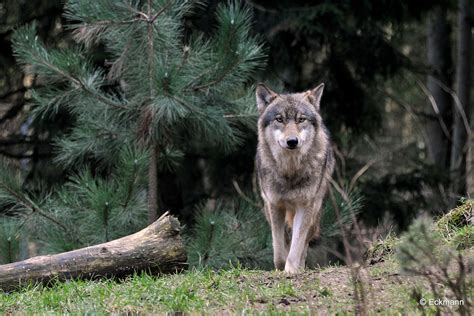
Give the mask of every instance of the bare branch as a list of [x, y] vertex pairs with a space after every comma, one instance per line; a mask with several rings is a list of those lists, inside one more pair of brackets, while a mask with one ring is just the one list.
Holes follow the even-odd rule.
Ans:
[[451, 139], [452, 138], [447, 126], [443, 119], [442, 115], [440, 113], [439, 108], [436, 101], [433, 96], [428, 90], [427, 88], [422, 81], [417, 78], [415, 78], [416, 81], [418, 85], [424, 93], [427, 96], [434, 111], [445, 136], [449, 139]]
[[234, 187], [236, 191], [242, 199], [243, 199], [253, 205], [259, 208], [263, 207], [262, 206], [261, 204], [254, 201], [245, 195], [241, 189], [239, 185], [235, 179], [233, 179], [232, 182]]

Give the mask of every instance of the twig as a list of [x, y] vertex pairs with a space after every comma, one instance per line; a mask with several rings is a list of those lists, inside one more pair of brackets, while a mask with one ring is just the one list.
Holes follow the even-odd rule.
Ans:
[[79, 25], [82, 27], [87, 27], [102, 26], [121, 25], [130, 24], [139, 20], [142, 20], [142, 18], [135, 18], [129, 20], [121, 21], [103, 20], [95, 22], [89, 23], [85, 23]]
[[254, 201], [245, 195], [241, 189], [239, 185], [235, 179], [233, 179], [232, 182], [235, 189], [241, 198], [255, 206], [259, 208], [263, 207], [262, 206], [261, 204]]
[[168, 1], [152, 18], [147, 21], [150, 23], [154, 23], [157, 18], [165, 11], [171, 6], [172, 2], [173, 1]]
[[454, 101], [456, 108], [458, 112], [462, 118], [464, 127], [468, 136], [471, 137], [472, 132], [470, 126], [466, 113], [456, 92], [437, 79], [433, 77], [434, 80], [443, 90], [451, 95]]
[[410, 105], [394, 95], [385, 90], [380, 89], [378, 90], [384, 93], [384, 94], [397, 104], [399, 105], [405, 110], [411, 114], [420, 116], [427, 119], [433, 120], [437, 120], [438, 118], [437, 116], [432, 114], [421, 111], [414, 110]]
[[224, 118], [230, 118], [247, 117], [255, 117], [259, 115], [257, 114], [231, 114], [227, 115], [223, 115]]
[[[361, 278], [360, 273], [361, 265], [355, 265], [350, 249], [350, 245], [349, 240], [346, 234], [346, 231], [342, 223], [338, 205], [331, 187], [329, 187], [329, 195], [335, 211], [338, 225], [339, 225], [341, 232], [342, 239], [345, 251], [345, 259], [350, 269], [352, 282], [354, 289], [354, 299], [356, 304], [356, 313], [359, 315], [367, 315], [367, 303], [365, 290], [363, 282]], [[357, 231], [359, 235], [357, 236], [362, 237], [359, 228]]]
[[351, 192], [355, 185], [355, 184], [360, 177], [373, 165], [378, 162], [378, 159], [373, 159], [368, 162], [361, 168], [358, 171], [352, 178], [349, 184], [348, 191]]
[[451, 135], [446, 124], [443, 119], [436, 101], [433, 96], [428, 90], [424, 84], [419, 79], [415, 77], [415, 79], [418, 85], [424, 93], [428, 98], [433, 109], [435, 113], [443, 132], [448, 139], [451, 139]]

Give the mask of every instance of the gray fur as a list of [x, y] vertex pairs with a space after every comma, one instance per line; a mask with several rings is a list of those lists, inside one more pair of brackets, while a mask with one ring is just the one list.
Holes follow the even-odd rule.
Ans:
[[[320, 85], [314, 89], [303, 93], [287, 94], [278, 94], [262, 84], [258, 84], [256, 92], [257, 104], [260, 114], [258, 122], [258, 143], [256, 161], [256, 167], [264, 205], [265, 215], [271, 227], [275, 267], [288, 273], [293, 274], [304, 268], [309, 241], [319, 235], [319, 225], [322, 203], [327, 191], [334, 167], [334, 159], [329, 134], [322, 120], [319, 109], [324, 85]], [[288, 226], [292, 228], [292, 234], [291, 241], [285, 239], [285, 221]], [[294, 150], [290, 145], [290, 139], [297, 139], [298, 143]]]

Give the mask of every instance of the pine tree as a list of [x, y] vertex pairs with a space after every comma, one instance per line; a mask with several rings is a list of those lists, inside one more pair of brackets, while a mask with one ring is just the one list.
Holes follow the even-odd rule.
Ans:
[[[59, 188], [54, 188], [45, 196], [36, 197], [37, 203], [23, 212], [13, 212], [35, 220], [39, 227], [50, 227], [44, 231], [38, 230], [36, 235], [56, 250], [66, 250], [86, 244], [108, 240], [137, 229], [146, 213], [150, 222], [158, 217], [158, 171], [166, 169], [175, 170], [187, 151], [193, 149], [229, 152], [238, 145], [242, 135], [242, 126], [246, 126], [253, 111], [252, 93], [246, 86], [254, 72], [263, 66], [265, 56], [260, 41], [250, 34], [251, 10], [237, 2], [219, 6], [216, 15], [217, 26], [211, 39], [201, 34], [184, 32], [184, 20], [200, 3], [186, 0], [149, 0], [145, 1], [123, 0], [71, 0], [65, 4], [65, 14], [77, 45], [65, 48], [49, 48], [36, 36], [34, 24], [18, 29], [12, 39], [14, 52], [19, 63], [34, 71], [46, 84], [32, 91], [33, 117], [38, 121], [45, 121], [55, 117], [59, 111], [67, 111], [74, 121], [72, 128], [56, 140], [56, 162], [73, 173], [68, 183]], [[109, 59], [103, 67], [94, 63], [91, 50], [99, 45], [105, 50]], [[15, 201], [15, 193], [22, 189], [20, 184], [12, 192], [3, 190], [4, 196]]]
[[[183, 34], [183, 18], [197, 5], [191, 1], [115, 1], [111, 0], [91, 1], [69, 1], [66, 5], [66, 14], [76, 39], [81, 45], [75, 48], [55, 50], [46, 48], [35, 34], [33, 25], [16, 31], [13, 41], [15, 53], [20, 63], [34, 66], [35, 72], [49, 80], [48, 87], [33, 91], [33, 98], [36, 105], [35, 114], [38, 118], [55, 114], [60, 107], [65, 107], [78, 121], [69, 134], [56, 142], [59, 148], [58, 161], [66, 165], [71, 165], [93, 158], [107, 165], [114, 165], [116, 151], [124, 144], [139, 141], [149, 151], [148, 192], [149, 221], [157, 217], [157, 167], [176, 165], [186, 148], [197, 140], [211, 147], [229, 149], [239, 141], [238, 131], [233, 126], [239, 118], [224, 119], [225, 114], [240, 112], [241, 102], [235, 102], [252, 73], [262, 65], [263, 57], [262, 47], [257, 39], [249, 35], [251, 16], [249, 10], [234, 2], [219, 7], [217, 14], [218, 25], [212, 40], [194, 33], [188, 40]], [[87, 48], [101, 42], [113, 60], [103, 69], [93, 64], [87, 54]]]

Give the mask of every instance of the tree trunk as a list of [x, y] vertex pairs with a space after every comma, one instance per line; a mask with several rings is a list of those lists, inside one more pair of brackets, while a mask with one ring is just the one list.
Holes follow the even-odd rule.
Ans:
[[4, 265], [0, 265], [0, 288], [4, 291], [10, 291], [30, 282], [39, 282], [46, 283], [51, 280], [64, 280], [76, 278], [93, 279], [104, 277], [122, 277], [140, 271], [149, 271], [153, 273], [160, 273], [173, 272], [183, 269], [186, 258], [184, 246], [180, 234], [180, 225], [178, 220], [171, 216], [164, 214], [160, 219], [144, 229], [134, 234], [109, 242], [68, 252], [52, 255], [35, 257], [22, 261]]
[[158, 217], [158, 169], [157, 163], [158, 157], [158, 151], [156, 146], [153, 146], [151, 150], [150, 163], [149, 161], [148, 184], [148, 220], [149, 224], [153, 223]]
[[467, 182], [466, 166], [468, 145], [468, 131], [470, 132], [469, 122], [470, 112], [470, 81], [471, 69], [470, 71], [471, 61], [470, 49], [471, 41], [471, 25], [469, 17], [470, 4], [470, 0], [459, 0], [458, 23], [457, 56], [456, 83], [456, 91], [459, 99], [459, 103], [454, 112], [453, 135], [451, 154], [451, 192], [458, 196], [466, 196]]
[[432, 97], [429, 104], [438, 119], [427, 123], [427, 145], [429, 158], [436, 166], [443, 170], [449, 169], [450, 132], [451, 112], [451, 95], [445, 90], [451, 86], [451, 70], [452, 66], [450, 40], [450, 28], [446, 16], [446, 11], [443, 7], [438, 7], [433, 10], [428, 22], [427, 39], [427, 50], [428, 64], [430, 68], [430, 73], [427, 79], [427, 88]]

